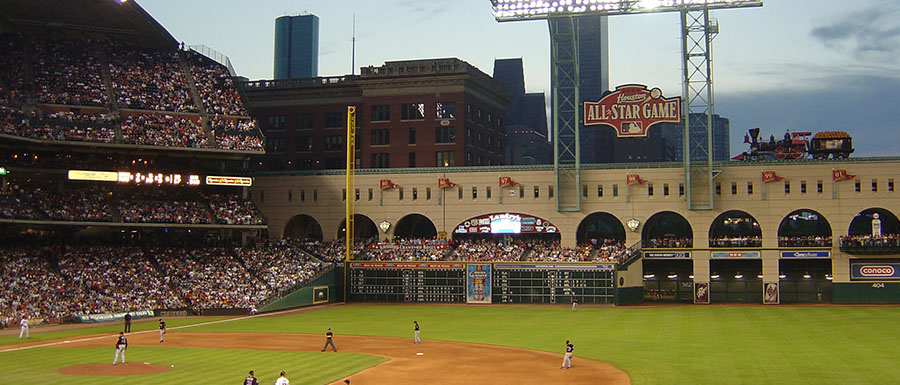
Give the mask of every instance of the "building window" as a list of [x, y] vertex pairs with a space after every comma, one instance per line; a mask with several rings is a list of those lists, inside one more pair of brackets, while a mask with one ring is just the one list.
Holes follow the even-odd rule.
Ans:
[[401, 120], [424, 120], [425, 115], [424, 112], [424, 103], [412, 103], [408, 104], [403, 104], [401, 107]]
[[287, 199], [289, 203], [292, 202], [293, 198], [293, 194], [292, 190], [289, 189], [287, 193]]
[[553, 198], [554, 194], [554, 188], [551, 184], [551, 186], [548, 186], [548, 198]]
[[805, 194], [807, 192], [806, 185], [806, 181], [802, 180], [801, 179], [800, 186], [800, 192], [801, 194]]
[[482, 166], [484, 164], [483, 160], [483, 156], [481, 155], [480, 154], [477, 158], [478, 162], [477, 164], [478, 166]]
[[313, 152], [313, 137], [309, 136], [299, 136], [297, 139], [297, 143], [296, 152]]
[[[668, 183], [664, 183], [663, 190], [663, 194], [664, 196], [668, 196], [669, 194], [669, 185]], [[735, 187], [736, 189], [736, 184]]]
[[477, 133], [477, 144], [478, 148], [483, 148], [484, 146], [483, 136], [481, 132]]
[[325, 151], [340, 151], [344, 150], [343, 136], [326, 136], [325, 141], [326, 146], [325, 147]]
[[747, 185], [747, 193], [748, 195], [752, 195], [753, 193], [753, 184], [752, 182], [748, 182]]
[[539, 193], [539, 188], [538, 186], [534, 186], [533, 192], [533, 196], [534, 198], [538, 198], [540, 194]]
[[296, 115], [296, 130], [309, 130], [313, 129], [313, 118], [311, 113], [305, 113]]
[[653, 196], [654, 194], [654, 188], [652, 183], [648, 183], [647, 186], [648, 197], [649, 196]]
[[487, 137], [487, 147], [489, 151], [493, 150], [493, 139], [489, 134]]
[[431, 189], [432, 188], [428, 187], [426, 189], [426, 200], [430, 200], [431, 198]]
[[342, 189], [342, 194], [341, 199], [342, 201], [346, 201], [346, 197], [347, 193], [346, 189]]
[[455, 102], [436, 102], [436, 119], [455, 119]]
[[679, 196], [684, 196], [684, 185], [683, 183], [679, 183]]
[[462, 187], [458, 187], [458, 199], [460, 199], [460, 201], [463, 197], [463, 189]]
[[326, 158], [325, 161], [325, 168], [328, 169], [342, 169], [346, 167], [345, 163], [346, 159], [344, 157], [341, 157], [337, 158]]
[[445, 151], [443, 152], [435, 152], [435, 163], [436, 167], [450, 167], [454, 166], [454, 151]]
[[305, 190], [300, 189], [300, 201], [303, 202], [305, 201]]
[[280, 116], [269, 116], [268, 119], [268, 129], [271, 130], [282, 130], [284, 127], [285, 118], [286, 117], [278, 115]]
[[372, 153], [371, 156], [371, 168], [389, 168], [389, 153]]
[[416, 166], [416, 156], [414, 152], [409, 152], [408, 155], [408, 167], [411, 168], [415, 168]]
[[477, 198], [477, 187], [472, 187], [472, 198], [475, 199]]
[[390, 130], [386, 129], [373, 129], [371, 132], [371, 145], [375, 146], [384, 145], [390, 145]]
[[587, 185], [583, 185], [582, 188], [582, 196], [586, 198], [588, 193], [588, 189]]
[[416, 129], [413, 127], [408, 129], [408, 144], [412, 145], [416, 144]]
[[451, 144], [455, 143], [455, 128], [452, 126], [440, 126], [435, 129], [435, 144]]
[[413, 200], [417, 200], [418, 195], [417, 192], [417, 188], [412, 188], [412, 198]]
[[873, 179], [871, 182], [871, 191], [873, 192], [877, 192], [878, 190], [877, 180]]
[[790, 194], [790, 183], [787, 181], [785, 181], [784, 184], [784, 193], [786, 194]]
[[398, 188], [398, 194], [399, 200], [403, 200], [404, 198], [404, 189], [405, 188], [402, 187]]
[[858, 179], [856, 180], [855, 181], [855, 192], [860, 192], [861, 190], [861, 183]]
[[317, 202], [318, 198], [318, 193], [317, 189], [314, 189], [313, 192], [313, 202]]
[[466, 107], [466, 119], [470, 121], [472, 121], [474, 116], [473, 111], [473, 107], [471, 104], [467, 104]]
[[715, 185], [715, 194], [717, 195], [721, 195], [721, 183], [717, 182]]
[[489, 129], [493, 128], [493, 117], [492, 113], [488, 113], [487, 116], [487, 126]]
[[823, 193], [823, 181], [821, 180], [817, 180], [817, 193]]
[[345, 126], [342, 112], [327, 112], [325, 115], [325, 123], [324, 128], [340, 128]]
[[736, 195], [737, 193], [737, 184], [736, 182], [732, 182], [731, 185], [731, 193], [732, 195]]
[[266, 141], [267, 152], [274, 153], [279, 153], [283, 152], [283, 138], [270, 137]]
[[490, 199], [492, 195], [491, 187], [489, 186], [487, 186], [485, 196], [486, 194], [486, 199]]
[[484, 111], [480, 108], [477, 109], [476, 121], [481, 125], [485, 124], [484, 123]]
[[373, 200], [373, 190], [374, 189], [370, 188], [368, 190], [368, 200], [371, 201]]
[[894, 180], [892, 179], [888, 179], [888, 190], [889, 192], [893, 192], [894, 190]]
[[371, 122], [385, 122], [390, 121], [390, 105], [372, 105], [371, 108]]
[[601, 185], [597, 185], [597, 197], [603, 197], [603, 186]]

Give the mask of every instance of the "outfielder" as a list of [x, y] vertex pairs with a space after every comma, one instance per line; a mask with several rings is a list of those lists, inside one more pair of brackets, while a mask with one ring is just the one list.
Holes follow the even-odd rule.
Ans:
[[577, 297], [573, 296], [572, 299], [572, 307], [571, 311], [573, 312], [577, 311], [578, 300]]
[[250, 369], [248, 376], [244, 381], [243, 384], [246, 385], [258, 385], [258, 381], [254, 376], [254, 371]]
[[334, 352], [337, 352], [336, 348], [333, 342], [333, 334], [330, 328], [328, 328], [326, 334], [326, 341], [321, 351], [324, 352], [326, 348], [327, 348], [330, 344]]
[[118, 339], [115, 345], [115, 352], [114, 359], [112, 365], [116, 365], [117, 360], [121, 357], [121, 362], [124, 366], [125, 362], [125, 351], [127, 348], [127, 340], [125, 336], [124, 337], [124, 332], [120, 332]]
[[24, 334], [25, 338], [30, 338], [29, 331], [29, 322], [27, 318], [27, 316], [23, 315], [22, 318], [19, 323], [20, 327], [19, 339], [21, 339]]
[[166, 323], [161, 319], [159, 319], [159, 326], [158, 330], [159, 336], [159, 342], [162, 343], [163, 341], [163, 336], [166, 332]]
[[414, 343], [417, 344], [421, 343], [422, 342], [420, 338], [419, 339], [420, 328], [418, 323], [416, 322], [418, 321], [414, 321]]
[[281, 371], [280, 376], [276, 381], [274, 384], [275, 385], [289, 385], [290, 382], [289, 381], [285, 376], [285, 372], [283, 371]]
[[562, 370], [565, 366], [566, 370], [571, 368], [571, 359], [573, 354], [574, 348], [573, 343], [572, 345], [568, 339], [566, 342], [566, 351], [564, 356], [564, 360], [562, 365], [561, 368]]

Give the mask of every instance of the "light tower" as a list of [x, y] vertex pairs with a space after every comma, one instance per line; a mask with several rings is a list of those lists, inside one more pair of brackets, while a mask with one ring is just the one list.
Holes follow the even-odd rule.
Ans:
[[[668, 12], [679, 12], [681, 16], [681, 29], [683, 70], [682, 111], [684, 151], [683, 159], [685, 192], [688, 210], [713, 209], [714, 185], [713, 181], [711, 121], [713, 112], [712, 63], [711, 41], [718, 31], [717, 23], [709, 19], [709, 10], [735, 8], [758, 7], [763, 5], [760, 0], [534, 0], [491, 0], [494, 18], [500, 22], [548, 19], [551, 49], [552, 125], [556, 182], [556, 202], [558, 211], [580, 211], [580, 119], [581, 115], [579, 86], [577, 26], [579, 16], [590, 15], [608, 16]], [[706, 160], [691, 161], [691, 153], [696, 151], [706, 153]], [[691, 137], [691, 125], [699, 128], [693, 131], [706, 133], [704, 138]], [[691, 115], [704, 118], [691, 120]]]

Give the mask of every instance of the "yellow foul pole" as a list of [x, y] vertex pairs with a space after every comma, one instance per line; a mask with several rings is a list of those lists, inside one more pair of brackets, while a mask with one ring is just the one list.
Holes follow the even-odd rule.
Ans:
[[346, 162], [345, 199], [345, 261], [351, 260], [354, 237], [354, 206], [355, 196], [354, 183], [355, 161], [356, 110], [356, 106], [348, 106], [347, 109]]

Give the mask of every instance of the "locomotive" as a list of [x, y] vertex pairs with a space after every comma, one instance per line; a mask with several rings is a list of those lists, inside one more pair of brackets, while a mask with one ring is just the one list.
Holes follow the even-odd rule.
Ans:
[[803, 159], [809, 157], [816, 159], [825, 159], [830, 156], [835, 159], [848, 157], [854, 150], [852, 146], [852, 137], [844, 131], [824, 131], [816, 133], [810, 140], [811, 132], [786, 132], [782, 139], [778, 140], [772, 135], [767, 142], [758, 140], [760, 128], [751, 128], [745, 136], [744, 143], [749, 143], [751, 149], [731, 159], [736, 160], [756, 160], [773, 159], [777, 160], [794, 159]]

